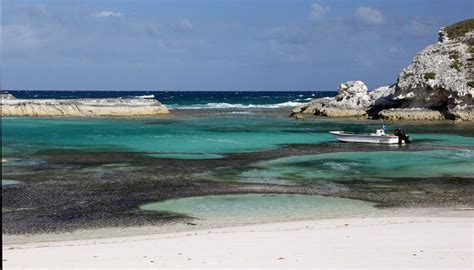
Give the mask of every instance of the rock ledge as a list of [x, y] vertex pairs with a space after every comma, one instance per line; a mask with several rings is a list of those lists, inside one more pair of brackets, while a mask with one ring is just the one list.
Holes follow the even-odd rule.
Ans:
[[119, 98], [103, 99], [17, 99], [9, 94], [2, 94], [0, 103], [2, 116], [61, 116], [84, 117], [115, 116], [145, 116], [163, 114], [169, 114], [168, 108], [156, 100], [150, 99], [123, 99]]

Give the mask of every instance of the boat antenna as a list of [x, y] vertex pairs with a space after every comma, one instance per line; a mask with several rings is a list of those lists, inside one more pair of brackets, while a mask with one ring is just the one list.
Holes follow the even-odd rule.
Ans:
[[382, 129], [385, 131], [386, 128], [382, 119], [380, 117], [380, 119], [382, 125]]

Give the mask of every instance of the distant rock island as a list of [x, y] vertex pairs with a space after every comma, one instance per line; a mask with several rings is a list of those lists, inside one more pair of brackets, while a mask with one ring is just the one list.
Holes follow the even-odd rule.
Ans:
[[440, 29], [438, 42], [427, 47], [416, 55], [409, 66], [403, 69], [395, 84], [378, 88], [370, 92], [362, 81], [351, 81], [341, 84], [338, 89], [338, 96], [331, 98], [322, 98], [313, 100], [306, 104], [294, 108], [291, 116], [302, 118], [304, 114], [318, 115], [330, 117], [358, 117], [393, 120], [455, 120], [474, 121], [474, 19], [468, 19]]
[[165, 114], [169, 113], [168, 109], [158, 101], [153, 99], [143, 99], [135, 98], [125, 99], [117, 98], [95, 99], [17, 99], [12, 95], [7, 93], [5, 94], [0, 94], [1, 102], [1, 110], [2, 116], [55, 116], [78, 117], [120, 116], [148, 116], [152, 115]]

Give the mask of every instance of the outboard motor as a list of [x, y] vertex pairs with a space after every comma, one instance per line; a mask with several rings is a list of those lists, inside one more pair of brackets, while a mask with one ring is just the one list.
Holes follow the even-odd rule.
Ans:
[[401, 144], [402, 142], [409, 143], [411, 142], [411, 140], [409, 136], [407, 135], [406, 134], [403, 130], [396, 128], [394, 134], [399, 137], [398, 143]]

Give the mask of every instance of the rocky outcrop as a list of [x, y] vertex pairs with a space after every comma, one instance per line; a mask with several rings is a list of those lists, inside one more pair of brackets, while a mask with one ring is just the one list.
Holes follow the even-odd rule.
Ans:
[[14, 96], [8, 93], [0, 93], [0, 100], [8, 99], [8, 100], [12, 99], [16, 99]]
[[336, 97], [313, 100], [308, 104], [295, 108], [292, 114], [311, 114], [329, 116], [366, 116], [372, 118], [380, 118], [392, 120], [440, 120], [445, 119], [474, 121], [474, 19], [469, 19], [441, 29], [439, 33], [439, 42], [429, 46], [417, 54], [410, 65], [402, 71], [394, 85], [381, 87], [367, 93], [365, 85], [359, 81], [342, 84]]
[[367, 87], [362, 81], [349, 81], [339, 85], [337, 97], [331, 98], [324, 98], [316, 99], [306, 104], [293, 109], [293, 115], [297, 115], [301, 113], [319, 115], [331, 117], [367, 117], [367, 110], [372, 104], [371, 98], [367, 91]]
[[379, 116], [383, 119], [388, 120], [411, 120], [415, 121], [426, 120], [443, 120], [445, 119], [444, 115], [440, 112], [435, 110], [424, 109], [418, 108], [411, 108], [407, 109], [386, 109], [379, 112]]
[[1, 106], [2, 116], [57, 116], [80, 117], [115, 116], [145, 116], [150, 115], [165, 114], [169, 113], [168, 109], [157, 100], [147, 99], [122, 99], [118, 98], [108, 99], [17, 99], [5, 96], [2, 93]]
[[395, 94], [393, 98], [398, 101], [398, 108], [420, 108], [433, 110], [441, 112], [445, 118], [469, 120], [466, 114], [474, 104], [474, 18], [441, 29], [439, 33], [439, 42], [429, 46], [416, 55], [411, 64], [402, 71], [399, 76], [397, 81]]

